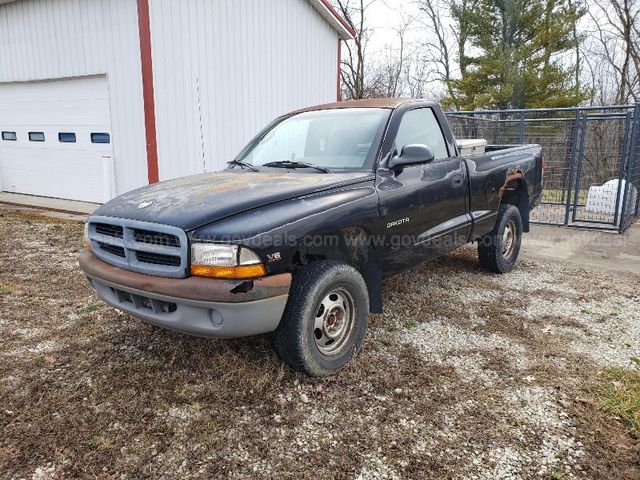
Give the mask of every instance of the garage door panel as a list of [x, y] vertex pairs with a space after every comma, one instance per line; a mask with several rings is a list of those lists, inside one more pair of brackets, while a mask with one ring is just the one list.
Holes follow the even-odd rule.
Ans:
[[41, 102], [18, 102], [11, 104], [0, 104], [0, 125], [31, 125], [35, 118], [40, 125], [62, 125], [66, 124], [95, 125], [102, 125], [111, 123], [108, 116], [109, 106], [107, 100], [88, 99], [84, 100]]
[[3, 180], [5, 171], [14, 170], [22, 170], [26, 172], [42, 172], [46, 173], [55, 172], [59, 172], [72, 175], [79, 171], [86, 175], [102, 175], [102, 156], [95, 156], [89, 159], [84, 151], [72, 152], [65, 152], [61, 155], [54, 155], [55, 152], [46, 149], [38, 151], [31, 152], [29, 156], [30, 162], [25, 162], [21, 155], [23, 152], [16, 150], [6, 152], [6, 158], [3, 154], [3, 165], [2, 163]]
[[[100, 98], [109, 99], [108, 90], [104, 87], [107, 79], [103, 76], [94, 76], [96, 77], [73, 78], [47, 81], [6, 83], [2, 84], [3, 88], [0, 92], [0, 104], [7, 99], [12, 99], [16, 101], [38, 101], [67, 100], [91, 98]], [[37, 88], [31, 88], [28, 86], [37, 86]]]
[[[112, 156], [112, 144], [91, 143], [91, 133], [111, 133], [108, 91], [105, 77], [80, 78], [45, 82], [32, 82], [16, 84], [0, 84], [0, 130], [16, 132], [16, 141], [0, 141], [0, 175], [4, 191], [96, 202], [104, 202], [105, 192], [104, 163], [103, 156]], [[45, 142], [29, 141], [29, 132], [44, 132]], [[75, 142], [61, 142], [58, 135], [62, 132], [75, 134]]]
[[[4, 125], [0, 124], [0, 130], [15, 132], [17, 137], [16, 141], [4, 142], [0, 141], [0, 151], [4, 151], [32, 149], [37, 150], [45, 149], [71, 151], [83, 150], [89, 153], [99, 153], [104, 154], [112, 152], [111, 144], [91, 143], [91, 133], [109, 133], [110, 129], [108, 125], [84, 125], [82, 126], [61, 124], [54, 127], [42, 125], [20, 126], [16, 128], [15, 124], [10, 125], [6, 124]], [[76, 142], [67, 143], [59, 141], [58, 137], [59, 133], [73, 133], [76, 137]], [[45, 142], [34, 142], [29, 140], [29, 132], [42, 132], [45, 136]]]
[[[67, 186], [69, 181], [68, 174], [60, 172], [46, 172], [46, 177], [42, 175], [34, 175], [27, 188], [10, 188], [16, 179], [16, 175], [24, 173], [16, 171], [8, 171], [5, 179], [4, 171], [3, 173], [3, 189], [8, 192], [34, 195], [58, 198], [69, 198], [69, 190]], [[83, 182], [74, 186], [74, 199], [82, 199], [82, 201], [94, 202], [99, 203], [103, 201], [102, 190], [102, 176], [92, 175], [83, 176]], [[8, 182], [8, 186], [4, 186], [4, 182]], [[18, 176], [18, 181], [22, 178]]]

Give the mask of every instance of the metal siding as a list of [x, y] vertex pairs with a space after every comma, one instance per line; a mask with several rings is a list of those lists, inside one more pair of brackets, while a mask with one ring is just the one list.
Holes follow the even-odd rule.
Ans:
[[337, 33], [306, 0], [220, 0], [213, 2], [206, 0], [184, 0], [179, 4], [173, 0], [150, 0], [150, 7], [160, 176], [161, 180], [224, 168], [225, 162], [233, 158], [250, 138], [276, 116], [301, 107], [335, 100], [337, 69]]
[[145, 139], [140, 57], [136, 2], [132, 0], [25, 0], [0, 6], [0, 82], [30, 81], [106, 74], [108, 81], [115, 166], [118, 193], [122, 193], [147, 183]]

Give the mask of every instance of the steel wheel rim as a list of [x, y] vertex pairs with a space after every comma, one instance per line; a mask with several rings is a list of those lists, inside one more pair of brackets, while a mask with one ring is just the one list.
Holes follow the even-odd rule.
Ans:
[[313, 333], [316, 345], [320, 352], [326, 355], [331, 356], [336, 355], [342, 352], [348, 344], [355, 325], [355, 303], [351, 294], [342, 288], [337, 288], [330, 291], [323, 299], [317, 309], [314, 319], [314, 329]]
[[505, 227], [503, 234], [502, 241], [502, 255], [505, 260], [509, 260], [513, 257], [516, 247], [516, 242], [517, 228], [514, 221], [510, 220]]

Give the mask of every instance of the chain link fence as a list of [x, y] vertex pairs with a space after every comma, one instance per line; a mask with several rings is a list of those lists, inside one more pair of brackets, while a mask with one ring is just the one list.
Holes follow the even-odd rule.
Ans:
[[544, 194], [540, 205], [531, 213], [533, 223], [561, 225], [582, 228], [612, 230], [622, 232], [636, 220], [640, 214], [640, 104], [635, 105], [548, 109], [451, 112], [447, 114], [457, 139], [484, 138], [491, 145], [510, 145], [533, 143], [542, 145], [545, 166], [544, 179]]

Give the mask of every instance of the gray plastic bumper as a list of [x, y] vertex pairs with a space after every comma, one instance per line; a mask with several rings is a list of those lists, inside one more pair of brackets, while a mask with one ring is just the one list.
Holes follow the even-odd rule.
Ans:
[[288, 294], [250, 301], [233, 303], [192, 300], [147, 292], [116, 284], [98, 278], [87, 276], [95, 293], [108, 304], [137, 318], [162, 327], [193, 335], [209, 337], [239, 337], [260, 334], [274, 331], [277, 327], [286, 305]]

